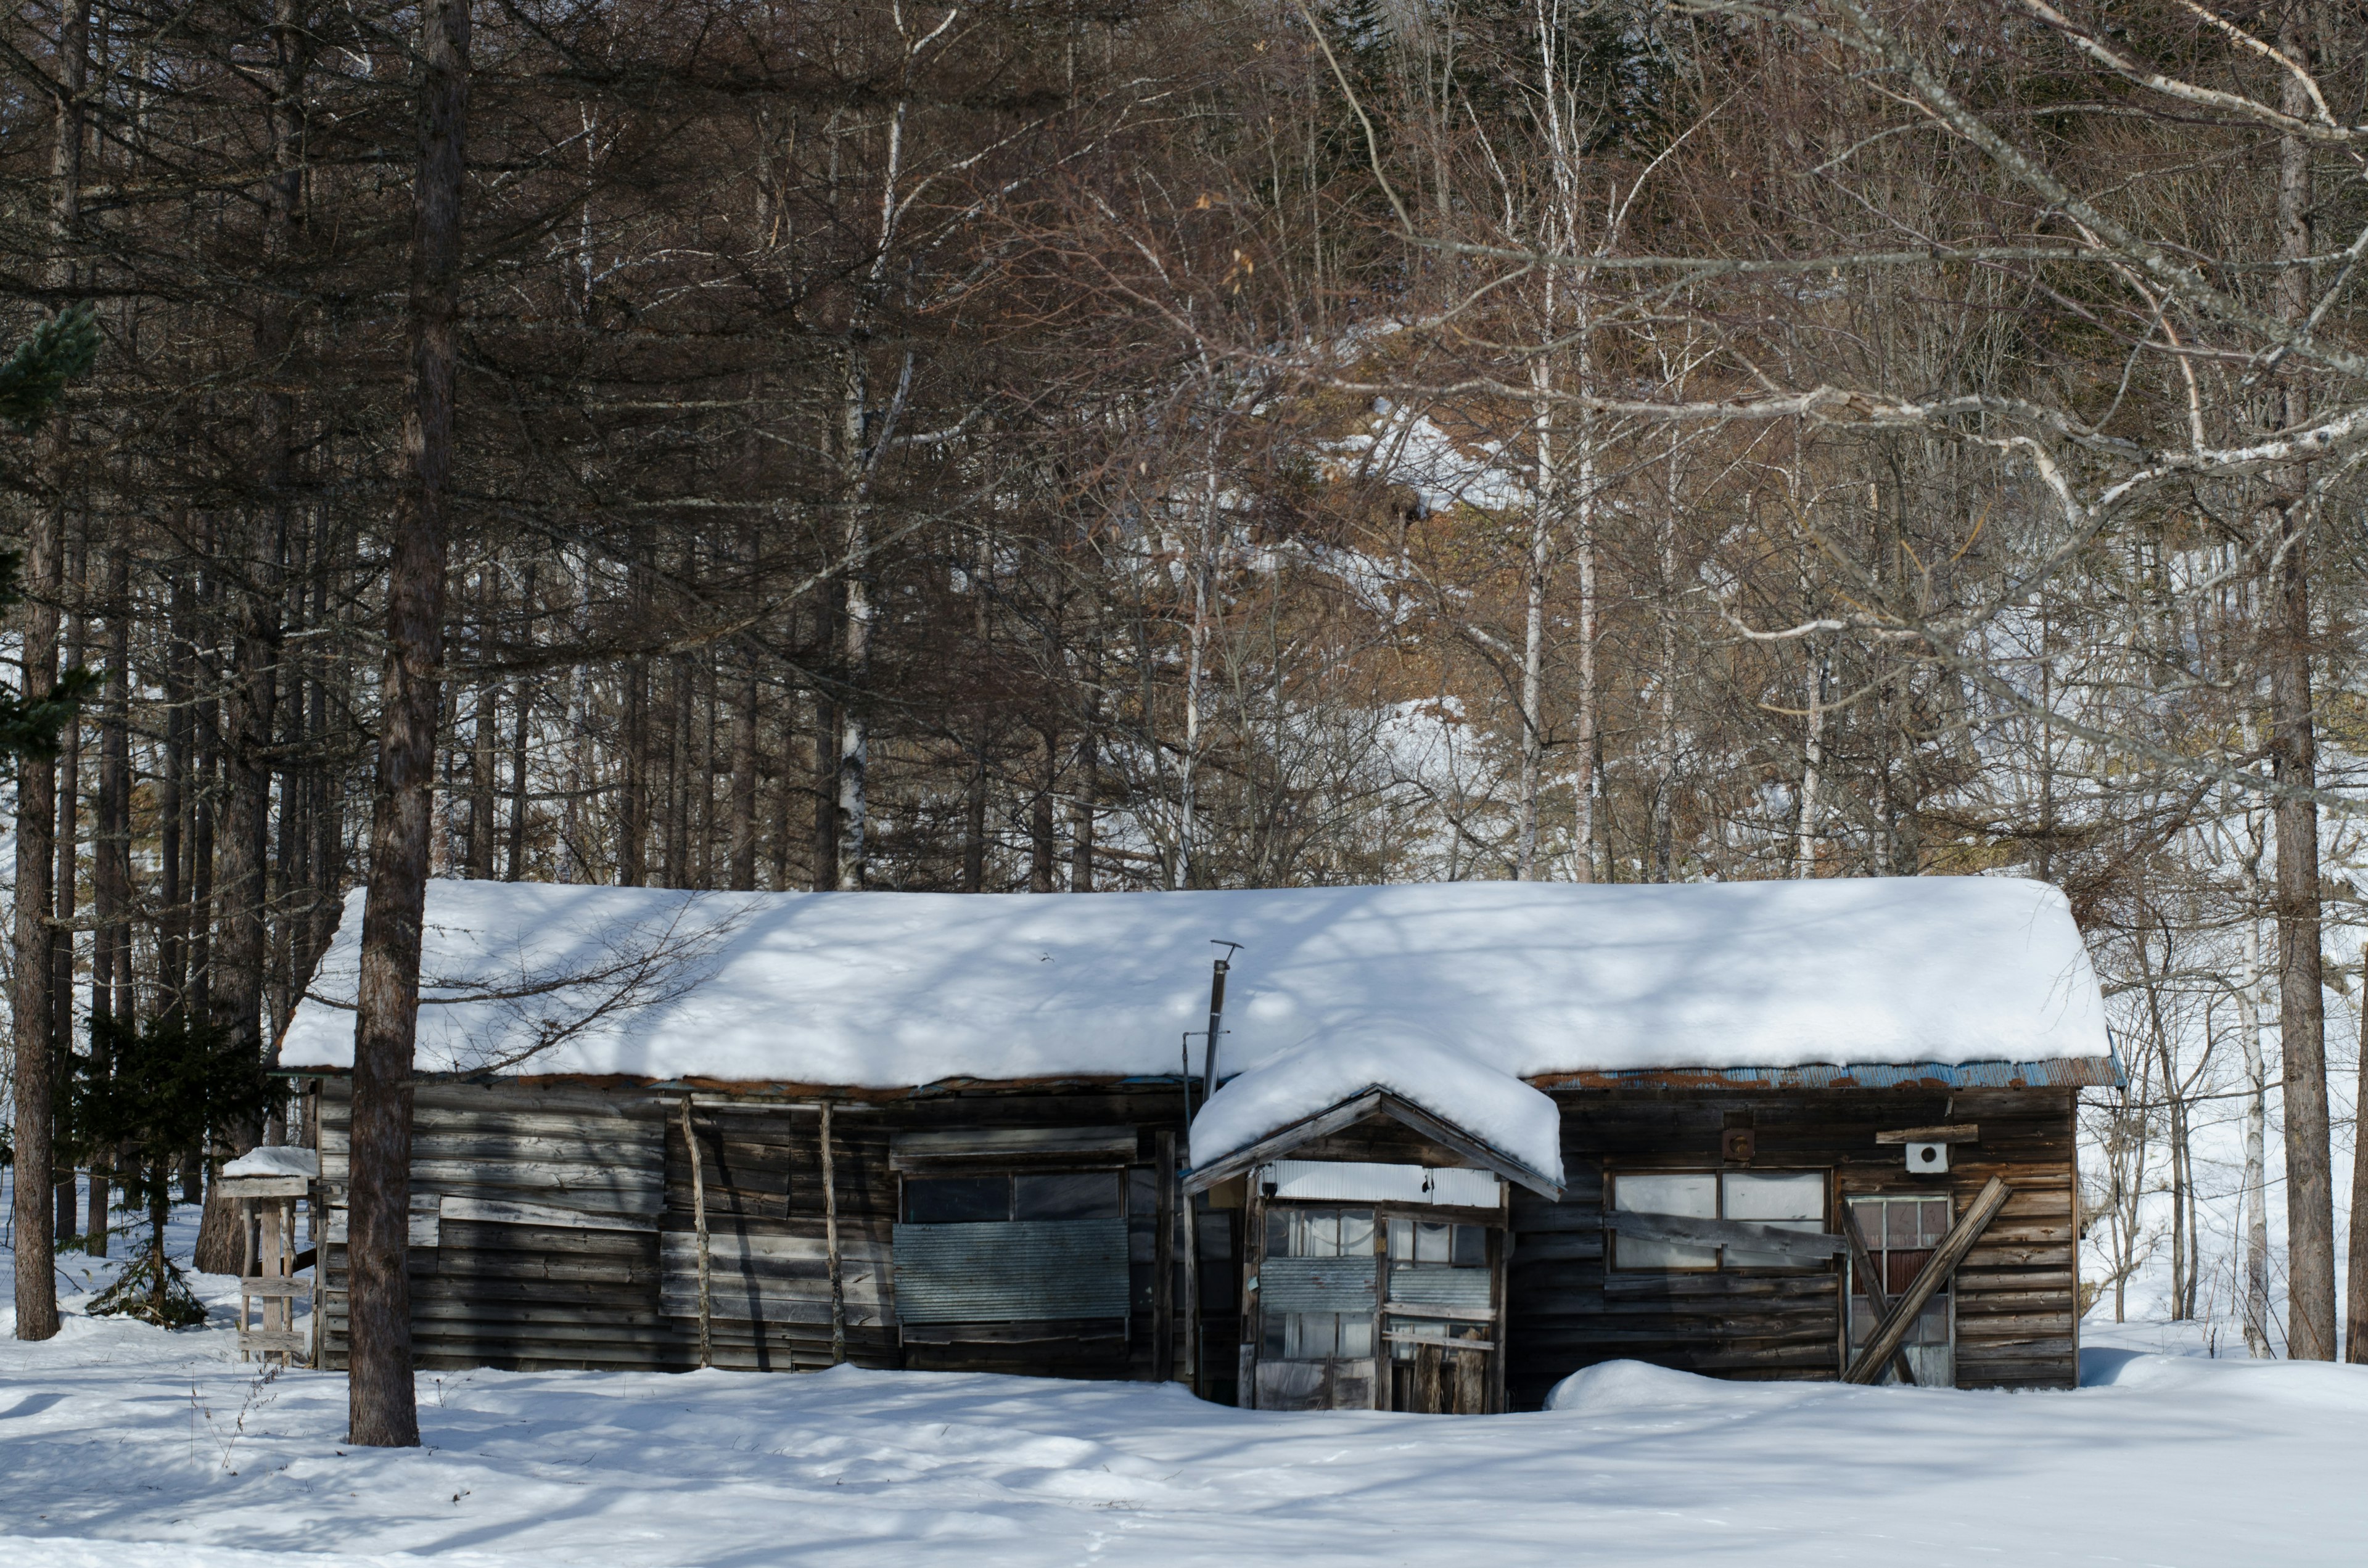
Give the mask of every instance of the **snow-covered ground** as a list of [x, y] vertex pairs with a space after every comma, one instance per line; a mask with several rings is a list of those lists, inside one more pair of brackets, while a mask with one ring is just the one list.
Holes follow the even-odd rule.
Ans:
[[845, 1369], [815, 1375], [422, 1374], [422, 1449], [370, 1452], [344, 1447], [344, 1381], [302, 1370], [265, 1381], [237, 1363], [226, 1324], [173, 1334], [74, 1312], [58, 1339], [32, 1346], [0, 1338], [0, 1562], [14, 1568], [255, 1568], [269, 1564], [770, 1565], [1313, 1565], [1630, 1563], [1793, 1565], [2360, 1563], [2368, 1520], [2358, 1458], [2368, 1451], [2368, 1369], [2203, 1359], [2179, 1333], [2144, 1325], [2091, 1334], [2089, 1389], [2024, 1395], [1718, 1383], [1622, 1362], [1566, 1385], [1561, 1410], [1491, 1418], [1245, 1413], [1200, 1404], [1175, 1388]]

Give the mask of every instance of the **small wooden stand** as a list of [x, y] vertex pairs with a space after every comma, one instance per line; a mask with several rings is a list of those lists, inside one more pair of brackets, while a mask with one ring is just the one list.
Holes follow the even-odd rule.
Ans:
[[293, 1330], [293, 1300], [313, 1295], [310, 1282], [294, 1278], [296, 1199], [307, 1196], [311, 1179], [298, 1175], [224, 1176], [219, 1178], [219, 1191], [238, 1202], [245, 1244], [240, 1290], [239, 1343], [242, 1359], [276, 1358], [283, 1367], [306, 1364], [309, 1337]]

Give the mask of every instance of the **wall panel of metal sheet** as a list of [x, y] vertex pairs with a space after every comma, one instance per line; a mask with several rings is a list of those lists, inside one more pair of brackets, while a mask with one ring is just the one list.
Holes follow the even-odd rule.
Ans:
[[1451, 1306], [1486, 1309], [1490, 1306], [1491, 1277], [1487, 1268], [1401, 1264], [1392, 1267], [1389, 1283], [1389, 1301], [1397, 1304], [1421, 1306]]
[[1259, 1267], [1258, 1286], [1261, 1302], [1267, 1311], [1277, 1312], [1372, 1312], [1376, 1301], [1378, 1261], [1374, 1256], [1323, 1258], [1276, 1256], [1269, 1255]]
[[1025, 1322], [1058, 1319], [1124, 1318], [1129, 1305], [1127, 1221], [1118, 1218], [1105, 1220], [1020, 1221], [920, 1225], [898, 1223], [894, 1230], [895, 1314], [905, 1324]]

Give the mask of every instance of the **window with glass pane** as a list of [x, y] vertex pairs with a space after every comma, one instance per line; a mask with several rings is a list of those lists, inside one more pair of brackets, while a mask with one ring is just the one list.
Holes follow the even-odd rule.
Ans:
[[[1702, 1219], [1718, 1219], [1719, 1180], [1715, 1174], [1621, 1174], [1613, 1179], [1611, 1194], [1615, 1211]], [[1635, 1270], [1714, 1269], [1718, 1265], [1718, 1249], [1713, 1246], [1696, 1246], [1622, 1235], [1613, 1237], [1615, 1267]]]
[[[1952, 1223], [1950, 1200], [1943, 1196], [1852, 1199], [1849, 1205], [1888, 1298], [1896, 1299], [1912, 1282], [1945, 1236]], [[1948, 1386], [1953, 1383], [1950, 1292], [1944, 1281], [1902, 1341], [1911, 1369], [1919, 1386]], [[1867, 1297], [1861, 1291], [1854, 1267], [1849, 1312], [1852, 1356], [1871, 1339], [1878, 1322]], [[1896, 1381], [1896, 1370], [1887, 1366], [1881, 1373], [1881, 1381]]]
[[1125, 1199], [1120, 1173], [1112, 1171], [1019, 1175], [1014, 1178], [1014, 1219], [1053, 1221], [1122, 1218]]
[[[1691, 1219], [1723, 1220], [1807, 1233], [1822, 1233], [1826, 1220], [1826, 1176], [1821, 1172], [1734, 1171], [1716, 1173], [1623, 1173], [1612, 1177], [1611, 1199], [1613, 1210]], [[1697, 1245], [1617, 1235], [1612, 1238], [1612, 1267], [1622, 1270], [1792, 1268], [1822, 1267], [1780, 1254], [1740, 1247]]]
[[1122, 1173], [1112, 1171], [1009, 1174], [981, 1176], [909, 1177], [904, 1184], [904, 1220], [911, 1224], [943, 1224], [1023, 1221], [1073, 1221], [1123, 1218], [1126, 1210]]
[[1010, 1216], [1011, 1178], [1008, 1176], [910, 1178], [904, 1183], [905, 1217], [907, 1223], [932, 1224], [1008, 1221]]
[[1321, 1258], [1371, 1256], [1375, 1253], [1375, 1223], [1372, 1210], [1322, 1210], [1277, 1209], [1269, 1210], [1267, 1249], [1269, 1256]]
[[[1723, 1219], [1812, 1234], [1823, 1232], [1826, 1214], [1826, 1184], [1822, 1173], [1729, 1172], [1721, 1174]], [[1801, 1260], [1778, 1253], [1753, 1252], [1732, 1246], [1722, 1249], [1724, 1267], [1802, 1267]]]
[[1395, 1263], [1486, 1267], [1486, 1226], [1428, 1221], [1395, 1216], [1388, 1221], [1388, 1254]]

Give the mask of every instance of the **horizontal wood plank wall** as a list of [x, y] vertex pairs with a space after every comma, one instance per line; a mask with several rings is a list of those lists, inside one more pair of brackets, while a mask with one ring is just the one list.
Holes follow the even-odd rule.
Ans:
[[[1599, 1361], [1629, 1358], [1713, 1375], [1764, 1379], [1831, 1379], [1838, 1374], [1841, 1320], [1839, 1271], [1607, 1272], [1600, 1217], [1606, 1171], [1667, 1169], [1829, 1169], [1832, 1198], [1949, 1191], [1960, 1213], [1990, 1176], [2002, 1177], [2015, 1193], [1956, 1276], [1956, 1369], [1959, 1387], [2071, 1387], [2077, 1377], [2073, 1090], [1930, 1091], [1562, 1091], [1566, 1192], [1557, 1204], [1515, 1189], [1508, 1290], [1508, 1396], [1515, 1408], [1537, 1408], [1558, 1380]], [[1953, 1121], [1977, 1123], [1981, 1141], [1953, 1147], [1948, 1177], [1911, 1176], [1900, 1148], [1874, 1143], [1877, 1131]], [[1721, 1162], [1721, 1136], [1729, 1126], [1750, 1126], [1757, 1148], [1748, 1165]]]
[[[423, 1368], [643, 1368], [679, 1364], [677, 1332], [659, 1309], [658, 1225], [664, 1204], [663, 1108], [646, 1096], [587, 1089], [429, 1084], [416, 1090], [410, 1272], [415, 1356]], [[345, 1365], [347, 1283], [342, 1209], [348, 1154], [349, 1101], [347, 1082], [332, 1079], [322, 1093], [322, 1165], [331, 1207], [324, 1253], [325, 1359], [334, 1368]]]
[[[833, 1120], [848, 1359], [867, 1366], [1149, 1379], [1167, 1371], [1149, 1337], [1156, 1265], [1156, 1132], [1181, 1131], [1174, 1092], [962, 1093], [839, 1109]], [[416, 1355], [423, 1367], [686, 1369], [697, 1363], [697, 1252], [689, 1163], [677, 1101], [643, 1091], [432, 1084], [416, 1091], [411, 1274]], [[894, 1316], [891, 1237], [899, 1190], [888, 1151], [897, 1131], [1008, 1127], [1130, 1127], [1138, 1130], [1137, 1158], [1128, 1168], [1131, 1315], [1098, 1323], [937, 1324], [899, 1332]], [[710, 1233], [712, 1356], [718, 1367], [784, 1370], [828, 1365], [832, 1333], [816, 1110], [700, 1104], [691, 1114], [700, 1143]], [[324, 1274], [326, 1365], [343, 1367], [346, 1350], [344, 1199], [349, 1120], [348, 1084], [329, 1078], [321, 1095], [323, 1172], [331, 1205]], [[1231, 1377], [1239, 1241], [1223, 1215], [1203, 1223], [1201, 1280], [1212, 1359]]]

